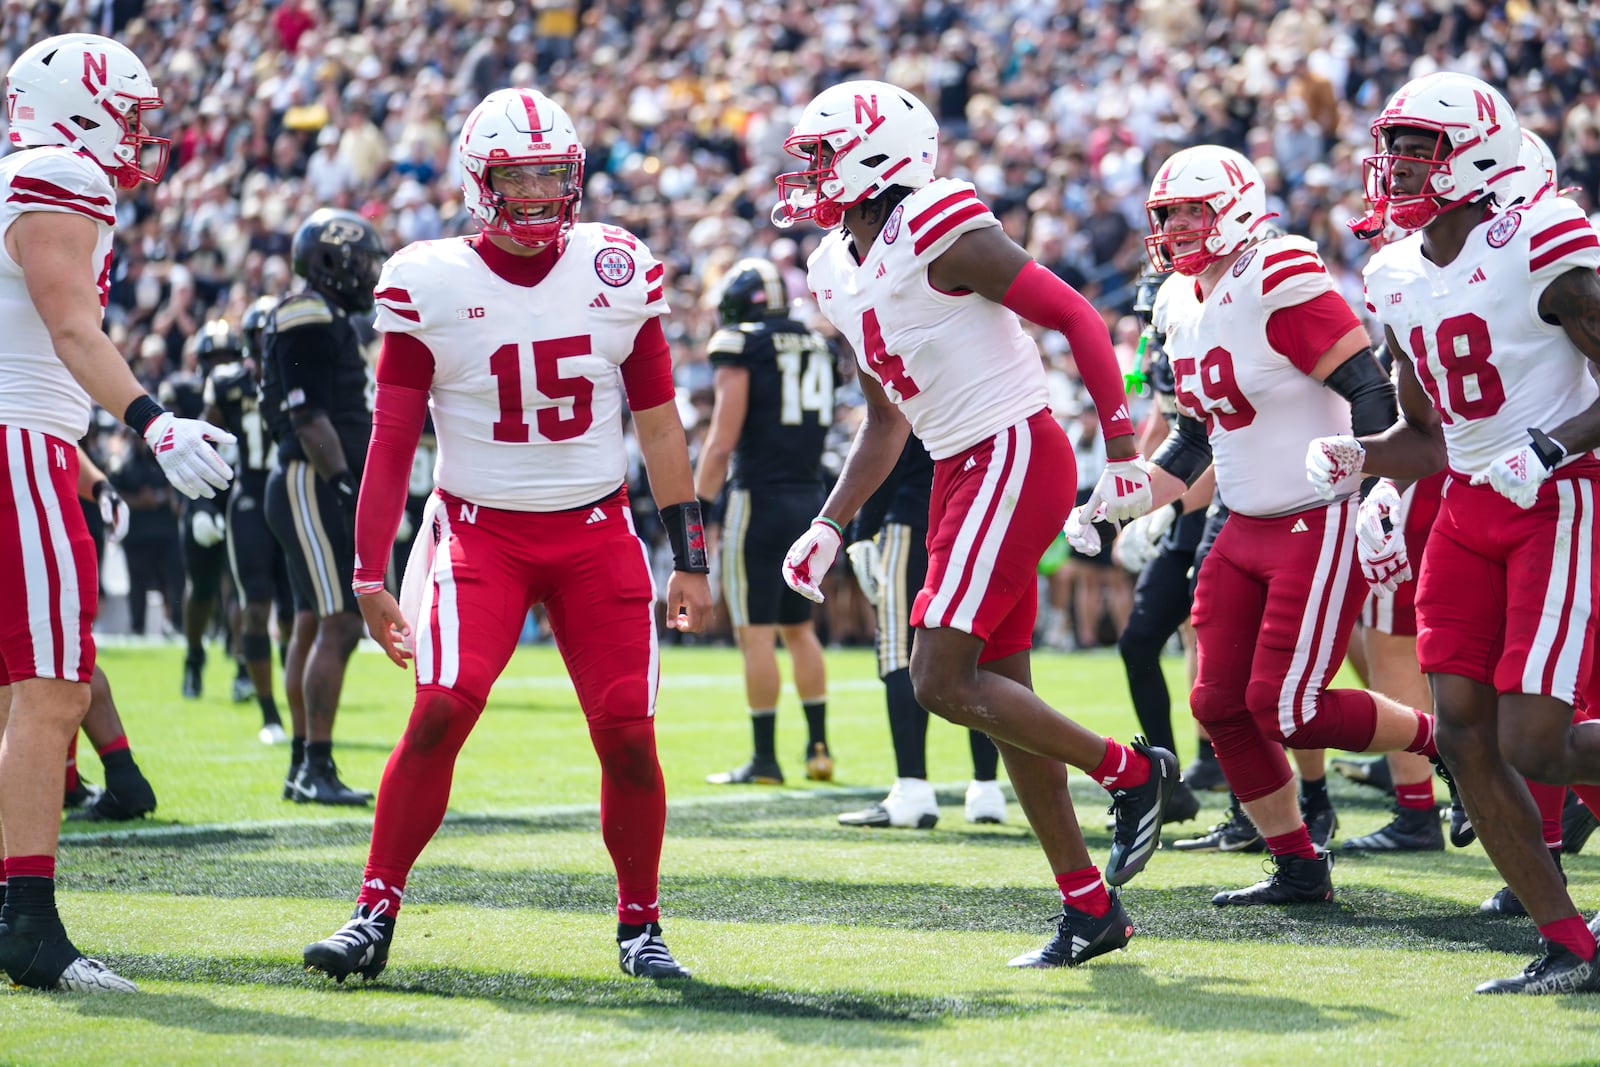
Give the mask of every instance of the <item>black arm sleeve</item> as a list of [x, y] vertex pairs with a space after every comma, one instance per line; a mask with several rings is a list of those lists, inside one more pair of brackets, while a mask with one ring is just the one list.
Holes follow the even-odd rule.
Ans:
[[1398, 414], [1396, 394], [1392, 383], [1382, 370], [1370, 349], [1364, 349], [1345, 361], [1329, 375], [1324, 384], [1348, 400], [1351, 406], [1352, 432], [1358, 438], [1382, 432], [1394, 424]]
[[1204, 423], [1179, 412], [1174, 432], [1168, 435], [1156, 452], [1151, 462], [1191, 486], [1211, 464], [1213, 454]]
[[297, 426], [308, 418], [320, 413], [325, 414], [332, 410], [335, 373], [340, 353], [339, 340], [331, 326], [304, 326], [275, 337], [274, 356], [279, 360], [285, 402], [292, 423]]

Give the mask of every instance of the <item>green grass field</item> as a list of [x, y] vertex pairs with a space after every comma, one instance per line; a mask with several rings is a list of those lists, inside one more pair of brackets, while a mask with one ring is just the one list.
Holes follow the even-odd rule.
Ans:
[[[558, 658], [548, 647], [520, 651], [458, 763], [450, 818], [413, 874], [388, 971], [375, 983], [337, 985], [301, 970], [300, 950], [349, 916], [371, 818], [278, 800], [287, 752], [255, 741], [255, 706], [227, 703], [228, 666], [214, 653], [205, 701], [179, 700], [180, 652], [164, 648], [103, 652], [139, 760], [160, 794], [159, 816], [129, 829], [68, 824], [61, 849], [61, 909], [77, 942], [141, 984], [139, 996], [87, 998], [0, 988], [0, 1064], [368, 1064], [813, 1063], [1530, 1064], [1600, 1063], [1600, 998], [1474, 998], [1474, 983], [1521, 969], [1537, 938], [1527, 921], [1480, 917], [1475, 907], [1500, 884], [1481, 848], [1391, 859], [1340, 858], [1335, 905], [1266, 910], [1212, 908], [1211, 893], [1261, 878], [1261, 856], [1159, 854], [1124, 894], [1138, 931], [1129, 949], [1070, 971], [1011, 971], [1004, 961], [1043, 942], [1060, 898], [1014, 804], [1006, 826], [974, 828], [962, 821], [961, 792], [970, 771], [963, 732], [939, 722], [930, 730], [930, 774], [940, 783], [945, 818], [933, 832], [846, 830], [833, 817], [879, 794], [893, 776], [881, 695], [868, 652], [831, 652], [830, 731], [840, 779], [828, 788], [718, 790], [702, 777], [742, 761], [749, 745], [737, 656], [727, 649], [665, 649], [658, 734], [671, 803], [661, 891], [668, 942], [696, 980], [660, 988], [622, 976], [615, 961], [613, 875], [597, 829], [598, 769]], [[410, 705], [409, 677], [366, 652], [355, 658], [338, 735], [342, 776], [373, 788]], [[1116, 657], [1043, 655], [1034, 662], [1039, 691], [1090, 726], [1126, 739], [1135, 729]], [[1343, 838], [1373, 829], [1388, 818], [1384, 797], [1335, 781]], [[1104, 862], [1106, 793], [1079, 777], [1074, 788], [1093, 852]], [[779, 721], [780, 754], [793, 783], [800, 775], [804, 721], [789, 696]], [[1594, 908], [1597, 859], [1578, 855], [1566, 863], [1581, 906]], [[1217, 820], [1218, 801], [1168, 839]]]

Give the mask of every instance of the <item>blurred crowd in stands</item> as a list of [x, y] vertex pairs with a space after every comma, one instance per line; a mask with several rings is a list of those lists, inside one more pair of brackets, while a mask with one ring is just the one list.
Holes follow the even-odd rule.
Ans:
[[[191, 338], [213, 316], [237, 323], [252, 299], [292, 288], [287, 248], [297, 223], [319, 205], [349, 206], [375, 222], [390, 246], [469, 231], [453, 149], [460, 122], [490, 89], [531, 84], [563, 103], [589, 149], [582, 217], [630, 228], [667, 264], [673, 314], [668, 324], [686, 424], [703, 426], [710, 410], [710, 371], [702, 350], [716, 320], [705, 294], [732, 260], [751, 253], [771, 257], [803, 299], [805, 258], [819, 233], [775, 230], [767, 221], [791, 117], [820, 87], [848, 77], [884, 78], [918, 92], [942, 122], [941, 173], [975, 182], [1015, 240], [1097, 303], [1129, 359], [1139, 333], [1129, 313], [1147, 225], [1143, 203], [1152, 172], [1173, 150], [1203, 141], [1233, 146], [1257, 161], [1286, 230], [1314, 237], [1358, 310], [1365, 248], [1344, 225], [1363, 210], [1361, 161], [1372, 145], [1367, 122], [1403, 81], [1439, 68], [1464, 71], [1501, 85], [1526, 126], [1555, 148], [1562, 183], [1591, 213], [1600, 201], [1600, 10], [1584, 2], [1263, 2], [972, 0], [744, 0], [595, 2], [541, 0], [6, 0], [0, 7], [0, 61], [50, 33], [86, 30], [118, 37], [146, 61], [167, 103], [155, 130], [174, 141], [167, 177], [122, 202], [106, 329], [150, 387], [193, 363]], [[1045, 340], [1061, 419], [1092, 426], [1070, 359], [1054, 333]], [[858, 637], [865, 613], [843, 604], [822, 621], [836, 641]], [[835, 436], [838, 456], [848, 445], [858, 395], [846, 379]], [[1113, 630], [1082, 620], [1062, 641], [1079, 646]], [[124, 451], [113, 427], [95, 449], [114, 466]], [[1085, 433], [1084, 480], [1097, 476], [1093, 433]]]

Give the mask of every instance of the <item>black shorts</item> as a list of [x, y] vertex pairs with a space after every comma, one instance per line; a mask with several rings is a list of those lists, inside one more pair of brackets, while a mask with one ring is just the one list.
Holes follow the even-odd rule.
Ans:
[[876, 607], [878, 669], [880, 678], [908, 667], [915, 634], [910, 622], [912, 606], [925, 581], [928, 567], [926, 529], [897, 523], [885, 523], [877, 539], [884, 578]]
[[[231, 573], [241, 599], [246, 604], [269, 604], [280, 597], [280, 590], [291, 588], [285, 555], [267, 522], [263, 484], [259, 495], [247, 493], [236, 488], [229, 501], [226, 545]], [[292, 595], [281, 599], [289, 605], [292, 614]]]
[[297, 612], [313, 612], [321, 619], [340, 612], [358, 612], [352, 587], [354, 564], [353, 530], [332, 486], [318, 477], [309, 462], [291, 458], [269, 475], [266, 494], [266, 519], [286, 558]]
[[187, 600], [202, 604], [214, 602], [220, 593], [223, 569], [228, 560], [226, 544], [222, 542], [209, 546], [202, 546], [194, 538], [193, 525], [196, 509], [191, 505], [185, 508], [182, 518], [184, 567], [187, 580]]
[[739, 627], [753, 625], [793, 625], [810, 620], [812, 603], [788, 587], [782, 576], [782, 562], [790, 546], [805, 533], [823, 505], [824, 496], [819, 489], [728, 490], [722, 543], [720, 579], [732, 626]]

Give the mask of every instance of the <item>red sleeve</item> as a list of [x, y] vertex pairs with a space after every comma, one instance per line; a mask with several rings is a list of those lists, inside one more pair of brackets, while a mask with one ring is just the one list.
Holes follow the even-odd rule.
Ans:
[[640, 328], [632, 351], [620, 366], [630, 411], [640, 411], [659, 406], [675, 398], [670, 347], [665, 337], [658, 317], [652, 316]]
[[1272, 312], [1267, 325], [1267, 339], [1274, 350], [1285, 355], [1296, 368], [1309, 376], [1322, 355], [1352, 330], [1360, 327], [1360, 323], [1344, 298], [1338, 292], [1328, 291], [1304, 303]]
[[1005, 307], [1031, 322], [1057, 330], [1065, 336], [1085, 385], [1095, 404], [1104, 437], [1107, 441], [1134, 433], [1124, 391], [1124, 379], [1105, 323], [1087, 299], [1036, 261], [1030, 261], [1013, 281], [1002, 302]]
[[378, 362], [372, 433], [362, 477], [356, 517], [354, 582], [382, 584], [406, 502], [413, 458], [426, 419], [428, 392], [434, 368], [433, 355], [421, 341], [410, 335], [387, 333]]

